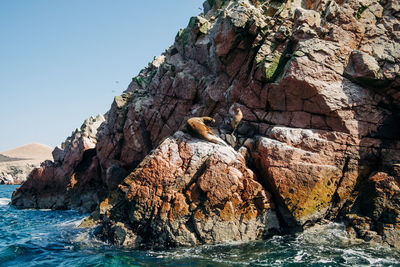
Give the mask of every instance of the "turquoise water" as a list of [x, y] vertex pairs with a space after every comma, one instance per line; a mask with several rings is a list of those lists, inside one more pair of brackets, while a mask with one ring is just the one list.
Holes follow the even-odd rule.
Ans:
[[126, 251], [115, 248], [92, 237], [90, 230], [75, 228], [85, 216], [74, 211], [24, 210], [18, 210], [8, 204], [12, 192], [17, 186], [0, 185], [0, 266], [151, 266], [400, 266], [400, 251], [379, 246], [371, 246], [361, 242], [351, 241], [347, 236], [343, 225], [337, 224], [315, 227], [295, 236], [275, 237], [265, 241], [207, 246], [158, 251]]

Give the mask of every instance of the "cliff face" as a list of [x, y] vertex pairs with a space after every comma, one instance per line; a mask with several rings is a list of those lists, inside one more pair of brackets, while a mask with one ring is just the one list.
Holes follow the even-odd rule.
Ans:
[[26, 181], [13, 193], [12, 200], [12, 204], [21, 208], [64, 209], [69, 209], [74, 208], [87, 211], [95, 208], [99, 201], [105, 197], [108, 192], [102, 182], [100, 168], [96, 154], [96, 139], [97, 129], [101, 123], [106, 119], [100, 115], [95, 118], [90, 118], [85, 121], [80, 129], [76, 129], [66, 140], [60, 147], [56, 147], [52, 152], [54, 161], [47, 160], [43, 162], [39, 168], [33, 170], [29, 175]]
[[[186, 245], [261, 238], [271, 232], [301, 228], [325, 219], [344, 218], [355, 236], [399, 246], [400, 199], [398, 195], [400, 152], [400, 6], [396, 0], [370, 1], [366, 0], [350, 1], [307, 0], [281, 1], [218, 1], [205, 1], [204, 14], [191, 18], [187, 27], [178, 33], [174, 44], [135, 77], [125, 93], [115, 99], [104, 123], [87, 136], [75, 136], [72, 145], [66, 146], [54, 163], [49, 162], [33, 172], [28, 180], [13, 195], [13, 205], [25, 208], [81, 208], [90, 211], [108, 195], [90, 219], [103, 223], [102, 235], [117, 244], [132, 247], [140, 245]], [[192, 116], [209, 116], [215, 119], [222, 137], [243, 153], [242, 157], [233, 151], [231, 157], [241, 162], [231, 166], [220, 158], [217, 145], [211, 148], [216, 156], [201, 154], [205, 159], [197, 163], [198, 175], [184, 175], [190, 165], [174, 147], [190, 146], [191, 138], [173, 134]], [[228, 109], [234, 103], [243, 111], [243, 120], [237, 131], [237, 139], [230, 135]], [[216, 181], [213, 186], [211, 177], [218, 181], [226, 179], [234, 188], [228, 196], [219, 199], [213, 195], [222, 188]], [[246, 191], [245, 181], [257, 184], [261, 189]], [[201, 198], [201, 208], [191, 196], [193, 187]], [[254, 211], [251, 216], [241, 209], [245, 206]], [[177, 167], [173, 163], [176, 159], [187, 163]], [[222, 226], [204, 228], [208, 219], [212, 225]], [[199, 141], [200, 146], [210, 146], [204, 141]], [[253, 201], [262, 195], [261, 203]], [[198, 157], [197, 153], [189, 153], [190, 157]], [[228, 229], [238, 229], [227, 235]], [[231, 174], [229, 168], [239, 170]], [[255, 232], [245, 232], [246, 227]], [[366, 202], [366, 194], [372, 198]], [[250, 218], [251, 224], [242, 218]]]

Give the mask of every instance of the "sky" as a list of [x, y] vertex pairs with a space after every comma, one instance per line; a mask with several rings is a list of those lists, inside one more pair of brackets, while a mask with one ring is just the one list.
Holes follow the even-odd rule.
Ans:
[[65, 140], [75, 128], [79, 128], [86, 118], [109, 111], [114, 96], [119, 95], [126, 89], [132, 78], [156, 56], [161, 54], [169, 46], [173, 44], [175, 36], [179, 29], [187, 26], [190, 17], [200, 13], [204, 0], [155, 0], [151, 1], [125, 0], [0, 0], [0, 152], [30, 143], [40, 143], [55, 147]]

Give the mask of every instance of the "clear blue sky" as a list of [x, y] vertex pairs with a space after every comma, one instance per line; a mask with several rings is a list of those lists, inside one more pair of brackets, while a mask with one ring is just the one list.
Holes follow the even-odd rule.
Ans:
[[114, 97], [126, 89], [131, 79], [157, 55], [161, 54], [168, 46], [172, 45], [176, 34], [179, 29], [186, 26], [190, 17], [200, 13], [203, 0], [156, 0], [150, 1], [118, 0], [0, 0], [0, 152], [5, 150], [29, 143], [36, 142], [54, 146], [60, 144], [73, 130], [81, 125], [85, 118], [105, 113], [109, 108]]

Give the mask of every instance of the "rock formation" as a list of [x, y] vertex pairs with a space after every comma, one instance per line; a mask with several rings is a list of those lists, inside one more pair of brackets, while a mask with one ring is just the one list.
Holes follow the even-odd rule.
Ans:
[[32, 143], [18, 147], [17, 148], [1, 152], [0, 153], [0, 184], [20, 184], [26, 180], [29, 174], [34, 168], [39, 167], [41, 162], [52, 159], [52, 155], [51, 154], [52, 148], [48, 146], [36, 143]]
[[[13, 204], [22, 207], [80, 208], [90, 210], [103, 199], [89, 221], [99, 221], [103, 225], [102, 236], [121, 246], [155, 245], [159, 246], [188, 245], [260, 238], [278, 228], [283, 232], [302, 229], [317, 222], [337, 219], [345, 221], [355, 236], [399, 246], [394, 240], [399, 236], [400, 202], [398, 197], [400, 152], [400, 6], [396, 0], [371, 1], [367, 0], [343, 1], [335, 0], [261, 0], [213, 1], [204, 2], [204, 14], [191, 18], [187, 27], [178, 32], [174, 44], [135, 77], [124, 94], [115, 98], [106, 120], [100, 127], [90, 146], [79, 145], [67, 151], [53, 163], [48, 163], [32, 173], [30, 179], [13, 195]], [[221, 137], [228, 141], [230, 124], [228, 110], [233, 104], [238, 106], [244, 115], [236, 131], [235, 148], [243, 152], [246, 162], [235, 151], [227, 156], [223, 146], [197, 141], [175, 132], [191, 117], [211, 116], [221, 128]], [[199, 144], [214, 151], [213, 157], [203, 153], [204, 161], [197, 158], [198, 153], [179, 154], [187, 147], [196, 150]], [[185, 174], [189, 165], [199, 172], [199, 178], [191, 170]], [[242, 210], [242, 203], [254, 211]], [[251, 182], [252, 192], [244, 185]], [[262, 195], [260, 205], [255, 198]], [[64, 204], [48, 205], [58, 201]], [[73, 195], [81, 196], [77, 202]]]
[[26, 182], [13, 193], [12, 200], [12, 204], [21, 208], [67, 209], [74, 208], [84, 210], [91, 210], [98, 204], [99, 200], [104, 198], [107, 192], [102, 182], [100, 174], [100, 170], [96, 156], [96, 139], [97, 129], [104, 120], [103, 116], [100, 115], [95, 118], [90, 118], [85, 121], [80, 129], [76, 129], [72, 134], [60, 147], [56, 147], [53, 152], [54, 161], [46, 161], [41, 164], [40, 168], [34, 169], [30, 174]]
[[254, 173], [248, 168], [242, 155], [235, 151], [232, 147], [195, 139], [178, 131], [174, 136], [168, 138], [159, 145], [157, 149], [144, 159], [134, 171], [126, 177], [117, 190], [110, 195], [100, 206], [99, 211], [94, 213], [91, 218], [102, 219], [104, 224], [103, 235], [117, 245], [130, 247], [153, 246], [161, 247], [170, 246], [183, 246], [232, 241], [245, 241], [258, 239], [279, 231], [279, 225], [275, 209], [271, 201], [271, 196], [258, 181]]

